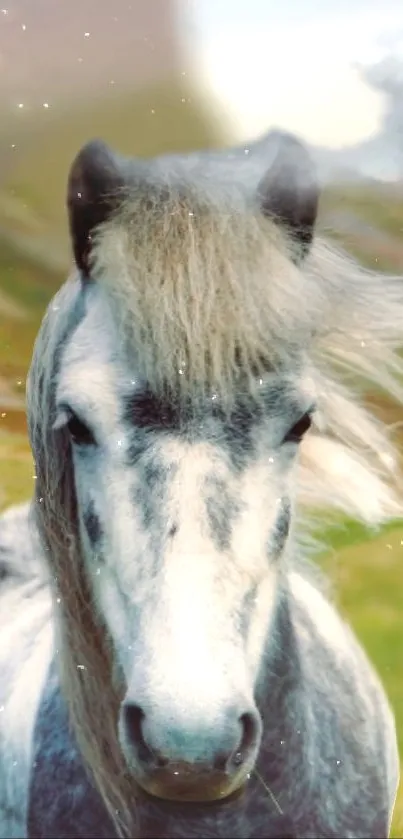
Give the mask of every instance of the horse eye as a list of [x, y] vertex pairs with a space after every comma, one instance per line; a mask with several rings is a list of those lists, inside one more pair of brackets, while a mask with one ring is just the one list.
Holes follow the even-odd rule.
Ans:
[[95, 440], [93, 434], [86, 424], [81, 421], [75, 414], [72, 414], [67, 424], [67, 428], [72, 442], [77, 445], [83, 446], [95, 444]]
[[312, 412], [308, 411], [297, 421], [287, 433], [284, 438], [283, 443], [292, 443], [296, 444], [300, 443], [302, 439], [307, 432], [311, 426], [312, 422]]

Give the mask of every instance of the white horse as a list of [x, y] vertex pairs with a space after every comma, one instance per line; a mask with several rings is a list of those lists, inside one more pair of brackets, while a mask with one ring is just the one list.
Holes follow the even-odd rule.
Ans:
[[402, 514], [397, 455], [387, 429], [366, 410], [361, 396], [370, 385], [403, 403], [403, 280], [367, 271], [313, 235], [319, 194], [310, 157], [296, 139], [275, 131], [251, 148], [140, 161], [120, 159], [99, 141], [88, 144], [78, 155], [70, 172], [68, 202], [76, 270], [49, 307], [36, 342], [27, 390], [30, 439], [36, 466], [36, 492], [32, 505], [10, 510], [0, 521], [0, 838], [8, 837], [260, 837], [387, 837], [399, 779], [394, 719], [382, 686], [356, 639], [331, 605], [307, 562], [306, 523], [311, 510], [337, 509], [375, 526]]

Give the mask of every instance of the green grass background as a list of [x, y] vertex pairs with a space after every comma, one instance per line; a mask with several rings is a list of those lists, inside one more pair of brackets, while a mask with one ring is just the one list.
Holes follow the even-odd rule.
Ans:
[[[1, 381], [14, 399], [22, 398], [34, 340], [47, 302], [62, 280], [68, 261], [64, 193], [68, 168], [81, 143], [94, 136], [101, 136], [123, 152], [141, 154], [222, 144], [225, 140], [223, 129], [217, 118], [196, 95], [177, 83], [120, 99], [104, 100], [48, 120], [45, 130], [35, 125], [26, 126], [19, 145], [23, 150], [3, 179], [0, 190], [0, 509], [26, 498], [33, 492], [33, 466], [26, 435], [25, 416], [22, 407], [1, 405]], [[400, 749], [403, 756], [403, 522], [397, 522], [375, 535], [352, 521], [345, 520], [336, 527], [321, 534], [327, 546], [320, 560], [332, 579], [339, 607], [350, 621], [381, 675], [396, 715]], [[366, 234], [335, 233], [364, 263], [388, 270], [403, 270], [403, 197], [393, 190], [377, 190], [373, 187], [355, 186], [327, 191], [322, 201], [323, 224], [329, 214], [352, 212], [386, 236], [383, 243]], [[403, 792], [399, 790], [392, 832], [393, 837], [403, 837]], [[9, 142], [14, 126], [0, 140], [0, 149]]]

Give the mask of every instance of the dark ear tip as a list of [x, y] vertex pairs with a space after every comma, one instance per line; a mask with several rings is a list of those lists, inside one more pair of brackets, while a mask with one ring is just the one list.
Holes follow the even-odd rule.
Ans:
[[73, 249], [77, 266], [86, 276], [89, 272], [89, 261], [91, 246], [91, 235], [95, 228], [105, 221], [114, 209], [124, 182], [121, 162], [111, 149], [103, 141], [96, 139], [85, 144], [79, 151], [72, 163], [68, 179], [67, 192], [67, 204], [69, 216], [70, 228]]
[[89, 164], [103, 161], [114, 157], [114, 153], [104, 141], [98, 138], [95, 138], [86, 142], [80, 149], [74, 159], [73, 166], [78, 161]]
[[277, 131], [276, 135], [278, 147], [278, 151], [274, 163], [274, 167], [277, 163], [290, 169], [297, 169], [301, 179], [309, 177], [310, 182], [318, 191], [318, 176], [317, 167], [313, 157], [307, 145], [293, 134]]
[[272, 153], [272, 163], [260, 183], [258, 189], [258, 199], [263, 213], [277, 219], [288, 231], [299, 246], [300, 255], [304, 256], [308, 250], [313, 238], [319, 203], [319, 182], [316, 164], [307, 146], [292, 134], [276, 130], [267, 135], [267, 143]]
[[78, 152], [71, 165], [68, 180], [67, 201], [69, 205], [77, 200], [88, 200], [90, 197], [89, 190], [94, 187], [95, 182], [99, 180], [101, 173], [105, 176], [113, 174], [116, 170], [116, 164], [114, 154], [107, 144], [99, 139], [94, 139], [86, 143]]

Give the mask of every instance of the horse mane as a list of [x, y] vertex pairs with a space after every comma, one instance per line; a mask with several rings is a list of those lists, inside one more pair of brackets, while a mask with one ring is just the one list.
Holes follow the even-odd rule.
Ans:
[[[119, 209], [94, 235], [93, 277], [106, 297], [140, 366], [140, 372], [155, 388], [168, 387], [186, 399], [196, 397], [202, 387], [215, 390], [227, 405], [240, 382], [248, 396], [256, 398], [256, 372], [279, 368], [295, 373], [301, 352], [315, 384], [319, 404], [314, 427], [302, 444], [297, 475], [296, 505], [302, 527], [309, 509], [341, 510], [375, 526], [401, 514], [402, 509], [397, 450], [386, 425], [372, 416], [363, 399], [368, 388], [378, 387], [389, 397], [403, 404], [403, 360], [401, 352], [403, 313], [403, 279], [366, 270], [334, 246], [316, 237], [309, 255], [299, 265], [294, 258], [294, 245], [273, 219], [260, 216], [251, 207], [216, 201], [212, 190], [192, 188], [170, 191], [133, 189]], [[62, 349], [78, 316], [82, 291], [79, 279], [69, 280], [48, 310], [36, 342], [27, 395], [30, 438], [36, 465], [36, 518], [58, 602], [55, 606], [56, 640], [62, 683], [73, 729], [83, 758], [121, 836], [136, 836], [135, 804], [136, 791], [126, 769], [117, 738], [117, 718], [123, 691], [122, 675], [115, 671], [108, 637], [92, 597], [80, 543], [72, 458], [65, 430], [54, 430], [56, 385]]]

